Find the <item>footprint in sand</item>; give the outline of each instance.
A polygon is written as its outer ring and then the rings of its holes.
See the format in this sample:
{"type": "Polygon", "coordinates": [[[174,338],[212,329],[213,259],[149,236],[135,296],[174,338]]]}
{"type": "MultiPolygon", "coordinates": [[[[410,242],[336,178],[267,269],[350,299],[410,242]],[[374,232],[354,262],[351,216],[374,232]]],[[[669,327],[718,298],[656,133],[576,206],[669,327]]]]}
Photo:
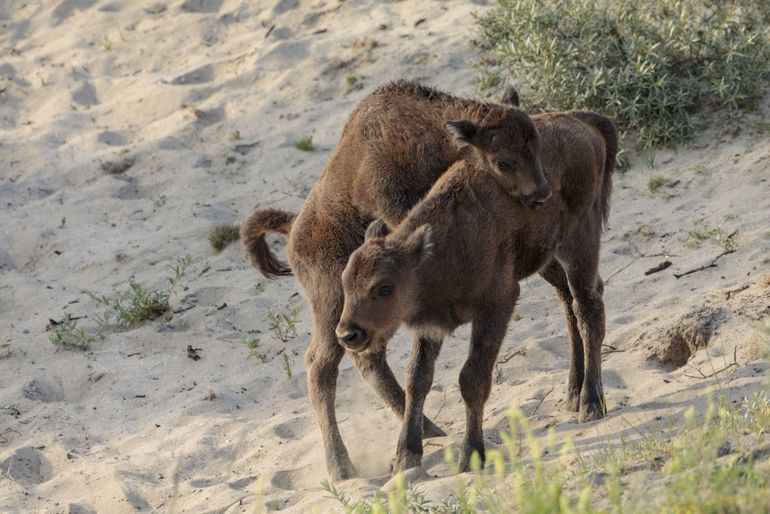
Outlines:
{"type": "Polygon", "coordinates": [[[43,378],[30,380],[22,389],[25,398],[35,401],[40,401],[45,403],[61,401],[64,399],[64,392],[61,382],[57,380],[53,382],[43,378]]]}
{"type": "Polygon", "coordinates": [[[47,458],[38,450],[32,447],[24,447],[16,450],[15,453],[0,463],[0,474],[11,478],[18,483],[28,487],[43,483],[51,479],[53,475],[51,465],[47,458]]]}
{"type": "Polygon", "coordinates": [[[273,427],[274,434],[280,438],[290,440],[299,440],[304,434],[308,425],[304,418],[297,418],[277,425],[273,427]]]}
{"type": "Polygon", "coordinates": [[[311,470],[310,466],[305,466],[307,467],[291,470],[281,470],[276,473],[271,480],[271,483],[274,487],[285,490],[297,490],[310,486],[313,480],[308,478],[311,476],[311,470]]]}
{"type": "Polygon", "coordinates": [[[79,503],[70,503],[67,510],[68,514],[96,514],[96,511],[90,506],[79,503]]]}
{"type": "Polygon", "coordinates": [[[128,140],[126,136],[119,132],[111,131],[107,130],[99,133],[97,137],[99,142],[111,146],[123,146],[128,144],[128,140]]]}
{"type": "Polygon", "coordinates": [[[200,84],[210,82],[215,79],[215,67],[211,64],[207,64],[205,65],[171,79],[170,84],[175,85],[183,85],[200,84]]]}
{"type": "Polygon", "coordinates": [[[214,13],[218,12],[224,0],[187,0],[179,7],[183,11],[193,13],[214,13]]]}
{"type": "Polygon", "coordinates": [[[88,80],[84,80],[80,88],[75,91],[72,95],[73,102],[82,106],[89,106],[98,105],[99,103],[96,91],[92,83],[88,80]]]}
{"type": "Polygon", "coordinates": [[[96,0],[64,0],[56,7],[52,13],[52,25],[56,26],[69,17],[77,10],[83,11],[96,4],[96,0]]]}

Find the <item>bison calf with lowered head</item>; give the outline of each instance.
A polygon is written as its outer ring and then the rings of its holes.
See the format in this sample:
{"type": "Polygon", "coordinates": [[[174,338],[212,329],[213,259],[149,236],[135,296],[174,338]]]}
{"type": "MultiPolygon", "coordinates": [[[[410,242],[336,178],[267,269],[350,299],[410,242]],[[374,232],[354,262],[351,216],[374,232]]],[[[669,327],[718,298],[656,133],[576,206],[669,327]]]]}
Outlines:
{"type": "Polygon", "coordinates": [[[617,149],[617,136],[612,121],[594,113],[574,112],[533,116],[533,121],[541,137],[541,164],[554,196],[536,210],[524,208],[511,194],[507,173],[493,159],[499,142],[476,129],[473,123],[454,123],[447,126],[459,147],[471,147],[473,158],[455,163],[392,232],[383,220],[374,221],[366,231],[364,244],[352,254],[341,277],[346,300],[336,332],[341,344],[354,350],[378,352],[403,322],[415,332],[412,358],[407,370],[405,414],[397,449],[395,471],[421,465],[423,403],[433,381],[434,364],[445,336],[461,324],[472,322],[470,353],[460,373],[460,390],[466,406],[466,431],[461,452],[461,469],[468,470],[474,450],[484,459],[482,428],[483,409],[491,388],[493,367],[519,292],[519,280],[539,272],[558,290],[568,321],[572,360],[568,388],[568,407],[579,412],[579,422],[603,418],[605,408],[601,377],[601,349],[605,326],[602,281],[598,273],[600,237],[608,212],[612,173],[617,149]]]}
{"type": "MultiPolygon", "coordinates": [[[[453,163],[465,157],[470,148],[457,148],[444,127],[448,121],[455,120],[456,128],[478,126],[478,136],[497,141],[497,150],[488,163],[488,171],[500,174],[506,181],[508,193],[524,206],[535,208],[548,199],[552,191],[542,175],[539,159],[539,137],[529,116],[519,109],[455,97],[413,82],[397,81],[375,91],[361,102],[350,116],[333,155],[298,215],[272,209],[255,209],[241,227],[241,240],[252,263],[268,277],[294,273],[309,301],[313,318],[312,339],[305,355],[309,397],[316,414],[325,445],[327,467],[332,480],[350,478],[355,471],[338,429],[334,406],[339,363],[346,349],[362,375],[400,418],[404,413],[404,392],[387,363],[383,344],[362,352],[349,340],[345,346],[338,343],[335,331],[343,306],[343,294],[340,277],[351,253],[362,244],[367,226],[377,217],[396,225],[453,163]],[[288,253],[291,269],[272,254],[265,240],[265,234],[272,231],[288,235],[288,253]]],[[[422,435],[444,435],[442,430],[424,417],[422,435]]]]}

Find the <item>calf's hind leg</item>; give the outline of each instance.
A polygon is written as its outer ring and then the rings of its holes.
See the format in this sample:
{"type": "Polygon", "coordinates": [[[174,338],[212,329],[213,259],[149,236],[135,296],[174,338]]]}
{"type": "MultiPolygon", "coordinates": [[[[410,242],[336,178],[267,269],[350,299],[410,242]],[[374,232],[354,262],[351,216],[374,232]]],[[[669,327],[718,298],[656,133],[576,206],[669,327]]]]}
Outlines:
{"type": "Polygon", "coordinates": [[[606,408],[601,377],[601,351],[605,333],[605,311],[603,299],[603,283],[598,273],[599,231],[582,231],[582,242],[563,245],[560,254],[560,262],[564,266],[573,298],[573,306],[583,344],[584,354],[584,377],[580,393],[578,422],[599,420],[605,416],[606,408]]]}
{"type": "Polygon", "coordinates": [[[567,409],[572,412],[579,412],[581,390],[584,379],[584,344],[581,337],[576,316],[573,307],[573,296],[570,290],[568,279],[563,267],[554,259],[541,273],[542,277],[556,289],[565,314],[567,325],[571,357],[570,371],[568,385],[567,409]]]}
{"type": "Polygon", "coordinates": [[[334,330],[341,311],[341,306],[336,310],[332,305],[327,312],[324,305],[316,305],[311,301],[314,314],[312,339],[305,355],[309,398],[321,430],[324,444],[327,470],[332,481],[344,480],[355,476],[355,470],[341,436],[336,420],[335,405],[336,388],[340,361],[345,352],[337,341],[334,330]],[[319,306],[325,315],[317,315],[319,306]]]}

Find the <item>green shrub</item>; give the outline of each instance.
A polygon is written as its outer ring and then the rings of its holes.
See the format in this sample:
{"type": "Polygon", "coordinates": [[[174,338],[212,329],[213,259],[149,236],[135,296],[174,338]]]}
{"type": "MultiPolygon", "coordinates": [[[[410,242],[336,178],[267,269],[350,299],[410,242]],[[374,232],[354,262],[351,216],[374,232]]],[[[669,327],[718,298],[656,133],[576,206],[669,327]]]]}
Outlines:
{"type": "Polygon", "coordinates": [[[487,14],[477,17],[478,33],[473,43],[482,53],[478,69],[478,83],[482,90],[498,90],[508,78],[521,85],[525,107],[532,111],[579,109],[595,110],[613,118],[623,131],[633,130],[639,150],[650,152],[661,146],[673,146],[693,136],[697,128],[696,112],[703,107],[722,107],[733,111],[749,108],[766,92],[770,73],[770,40],[766,28],[770,20],[770,2],[759,0],[708,1],[628,0],[606,1],[582,0],[498,0],[498,5],[487,14]]]}

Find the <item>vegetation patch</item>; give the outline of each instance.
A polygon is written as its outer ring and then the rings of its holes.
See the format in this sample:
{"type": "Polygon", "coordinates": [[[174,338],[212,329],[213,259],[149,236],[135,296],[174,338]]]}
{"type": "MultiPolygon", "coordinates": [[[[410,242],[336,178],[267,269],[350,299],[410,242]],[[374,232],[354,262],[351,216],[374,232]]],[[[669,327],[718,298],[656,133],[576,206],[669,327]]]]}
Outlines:
{"type": "Polygon", "coordinates": [[[726,2],[647,0],[594,1],[590,0],[498,0],[498,5],[485,15],[477,17],[478,32],[473,44],[482,51],[478,69],[478,83],[482,90],[499,90],[508,79],[521,86],[526,108],[533,112],[575,109],[594,110],[613,118],[621,129],[635,133],[637,148],[648,153],[661,146],[674,146],[694,135],[698,126],[696,112],[705,107],[716,107],[736,111],[752,108],[766,91],[770,72],[770,37],[766,28],[770,20],[770,4],[764,0],[735,0],[726,2]]]}
{"type": "Polygon", "coordinates": [[[294,144],[295,148],[301,151],[311,151],[315,148],[312,140],[312,136],[308,136],[298,140],[294,144]]]}
{"type": "Polygon", "coordinates": [[[268,317],[270,325],[270,329],[276,338],[283,343],[287,343],[291,339],[297,337],[296,324],[298,317],[299,311],[296,307],[289,312],[278,313],[269,308],[268,312],[268,317]]]}
{"type": "Polygon", "coordinates": [[[209,234],[209,241],[213,249],[218,253],[222,251],[231,243],[239,240],[239,233],[240,229],[239,225],[231,223],[226,224],[221,224],[214,227],[209,234]]]}
{"type": "MultiPolygon", "coordinates": [[[[397,478],[397,490],[386,495],[378,491],[371,499],[356,500],[342,493],[326,481],[323,486],[347,513],[429,513],[468,514],[478,512],[503,513],[649,513],[668,512],[691,513],[744,513],[767,512],[770,504],[770,443],[766,437],[770,426],[770,399],[765,391],[736,402],[723,398],[708,402],[704,419],[698,419],[694,407],[688,407],[668,431],[657,436],[638,432],[641,438],[631,443],[626,439],[591,460],[584,458],[569,439],[560,449],[555,446],[553,429],[541,447],[520,410],[514,407],[509,414],[510,432],[501,433],[505,451],[487,450],[487,464],[482,470],[479,459],[475,459],[475,475],[469,487],[460,479],[454,494],[437,504],[430,501],[416,488],[397,478]]],[[[451,468],[456,464],[454,456],[449,449],[445,457],[451,468]]]]}
{"type": "Polygon", "coordinates": [[[94,317],[100,326],[116,326],[123,329],[129,329],[145,321],[156,319],[168,311],[170,306],[170,299],[191,261],[191,256],[179,260],[175,266],[168,266],[174,275],[167,278],[167,286],[161,289],[150,289],[131,279],[127,290],[117,291],[111,296],[88,293],[97,303],[103,307],[103,314],[94,317]]]}
{"type": "Polygon", "coordinates": [[[78,319],[72,318],[69,314],[65,314],[63,320],[57,322],[51,321],[50,327],[51,333],[49,337],[50,341],[59,349],[68,350],[87,350],[92,342],[94,341],[94,337],[88,334],[85,329],[77,325],[78,319]]]}
{"type": "Polygon", "coordinates": [[[648,180],[648,189],[650,193],[654,194],[662,187],[668,185],[668,180],[661,176],[656,176],[648,180]]]}
{"type": "Polygon", "coordinates": [[[700,247],[701,243],[705,241],[709,241],[713,244],[722,248],[725,253],[731,253],[736,251],[739,247],[737,230],[727,234],[722,227],[711,228],[706,225],[701,223],[699,226],[687,232],[687,238],[685,241],[685,245],[690,248],[696,248],[700,247]]]}
{"type": "Polygon", "coordinates": [[[255,357],[263,363],[267,362],[267,355],[259,350],[261,342],[260,338],[256,337],[247,339],[244,337],[243,342],[249,350],[251,356],[255,357]]]}

